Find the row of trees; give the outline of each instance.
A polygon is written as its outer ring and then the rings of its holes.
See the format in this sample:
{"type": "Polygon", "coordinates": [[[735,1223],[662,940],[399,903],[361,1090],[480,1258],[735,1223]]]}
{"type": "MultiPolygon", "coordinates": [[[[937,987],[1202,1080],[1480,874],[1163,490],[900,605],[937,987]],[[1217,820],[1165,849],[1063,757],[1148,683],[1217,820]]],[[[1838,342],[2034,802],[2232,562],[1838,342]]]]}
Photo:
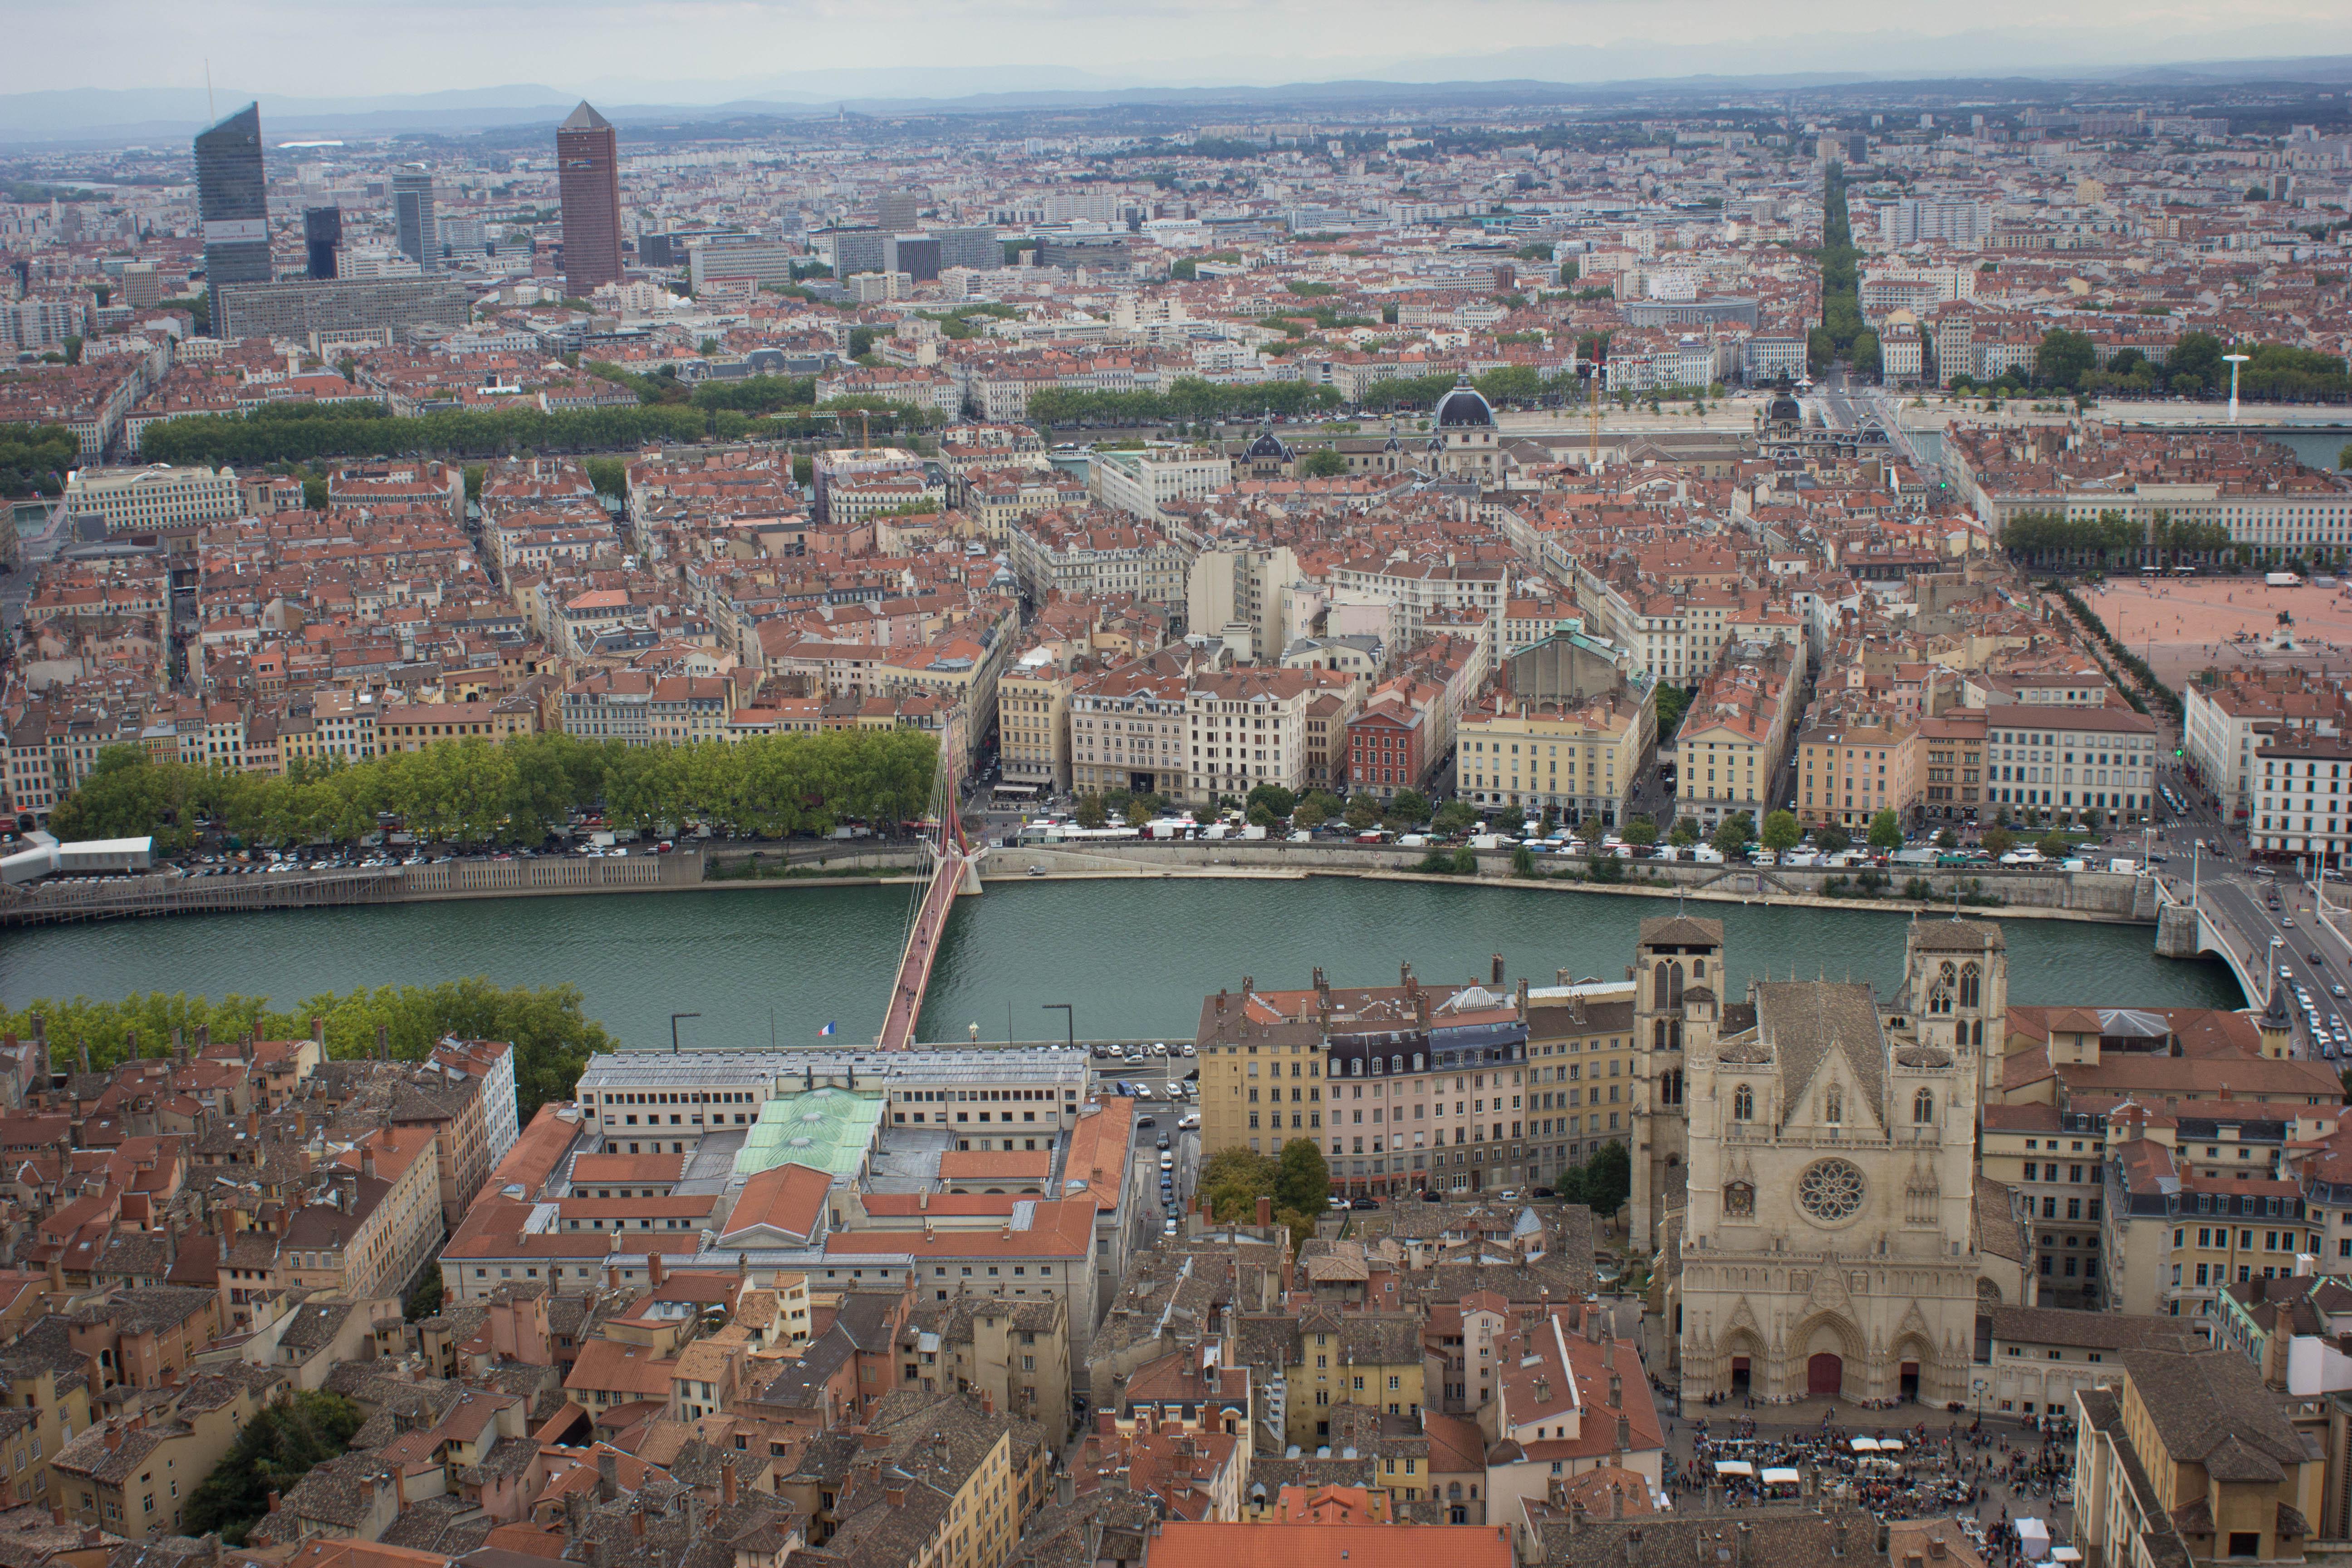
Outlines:
{"type": "Polygon", "coordinates": [[[82,786],[60,801],[51,816],[51,830],[68,840],[152,835],[166,852],[189,846],[200,817],[257,845],[356,844],[393,818],[425,843],[538,844],[576,810],[602,808],[614,826],[653,831],[694,823],[762,837],[829,831],[844,817],[895,824],[927,811],[937,759],[937,739],[921,731],[860,730],[644,746],[549,733],[451,741],[356,762],[295,762],[281,777],[154,759],[136,745],[108,748],[82,786]]]}
{"type": "Polygon", "coordinates": [[[1840,360],[1852,360],[1858,369],[1875,370],[1878,361],[1877,339],[1865,326],[1860,309],[1858,284],[1858,254],[1852,241],[1844,169],[1833,163],[1825,173],[1823,246],[1820,257],[1822,323],[1808,333],[1808,362],[1817,375],[1840,360]]]}
{"type": "Polygon", "coordinates": [[[86,1044],[94,1070],[104,1070],[136,1056],[160,1056],[169,1050],[176,1030],[186,1042],[205,1027],[215,1040],[308,1038],[313,1018],[323,1022],[328,1054],[338,1060],[373,1055],[381,1026],[397,1059],[423,1061],[444,1037],[513,1042],[520,1116],[527,1123],[543,1101],[568,1100],[591,1054],[617,1048],[602,1025],[583,1015],[581,994],[573,986],[501,987],[478,975],[427,986],[404,985],[313,994],[286,1008],[274,1008],[268,995],[142,993],[113,1001],[40,998],[17,1012],[0,1010],[8,1035],[31,1038],[33,1017],[41,1017],[56,1062],[64,1067],[86,1044]]]}
{"type": "MultiPolygon", "coordinates": [[[[270,405],[246,414],[190,416],[151,426],[142,438],[142,460],[165,463],[247,466],[323,458],[436,455],[491,457],[525,452],[579,452],[628,447],[651,442],[696,442],[713,433],[719,416],[690,407],[652,405],[550,414],[524,406],[490,412],[444,412],[412,417],[395,417],[379,404],[355,403],[321,405],[270,405]]],[[[742,425],[732,439],[750,428],[748,416],[730,415],[742,425]]]]}
{"type": "Polygon", "coordinates": [[[1028,419],[1042,426],[1080,424],[1148,425],[1252,418],[1264,412],[1292,416],[1338,408],[1341,400],[1336,389],[1291,381],[1227,385],[1195,377],[1180,377],[1164,392],[1086,392],[1056,387],[1034,392],[1027,400],[1028,419]]]}
{"type": "Polygon", "coordinates": [[[2096,566],[2179,563],[2186,558],[2234,558],[2235,547],[2225,525],[2174,518],[2168,512],[2157,512],[2145,526],[2112,510],[2092,518],[2075,519],[2052,512],[2022,512],[2004,527],[2000,542],[2013,558],[2033,565],[2096,566]]]}
{"type": "Polygon", "coordinates": [[[1950,379],[1953,391],[2014,397],[2037,390],[2082,397],[2101,394],[2130,396],[2171,395],[2196,398],[2227,395],[2231,379],[2225,353],[2242,351],[2250,357],[2241,368],[2240,395],[2253,401],[2340,402],[2352,395],[2345,358],[2283,344],[2229,345],[2214,334],[2193,331],[2180,334],[2161,364],[2134,347],[2116,350],[2103,366],[2098,362],[2096,346],[2087,332],[2057,328],[2044,333],[2031,370],[2012,365],[1986,382],[1960,374],[1950,379]]]}
{"type": "Polygon", "coordinates": [[[191,416],[152,426],[142,437],[142,458],[157,462],[247,465],[398,456],[497,457],[511,453],[578,453],[621,450],[655,443],[824,438],[857,424],[886,434],[927,428],[941,422],[937,411],[879,397],[842,397],[817,407],[779,400],[812,384],[806,378],[772,377],[702,387],[677,398],[639,391],[640,405],[546,414],[530,406],[397,416],[377,404],[271,405],[245,415],[191,416]]]}
{"type": "Polygon", "coordinates": [[[0,425],[0,497],[37,494],[52,497],[62,493],[64,474],[77,463],[80,442],[69,427],[60,425],[0,425]]]}

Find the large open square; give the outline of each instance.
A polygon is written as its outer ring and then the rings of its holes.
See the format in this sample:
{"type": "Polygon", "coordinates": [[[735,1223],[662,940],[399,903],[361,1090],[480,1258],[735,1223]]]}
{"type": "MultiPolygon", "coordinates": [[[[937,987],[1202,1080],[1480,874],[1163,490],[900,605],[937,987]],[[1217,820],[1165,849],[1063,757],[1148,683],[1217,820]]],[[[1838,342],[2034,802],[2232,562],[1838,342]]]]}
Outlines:
{"type": "Polygon", "coordinates": [[[2161,680],[2176,689],[2205,668],[2304,668],[2344,673],[2352,669],[2352,600],[2339,590],[2314,586],[2270,587],[2258,575],[2166,580],[2116,577],[2085,594],[2085,600],[2115,636],[2148,661],[2161,680]],[[2280,613],[2293,616],[2291,626],[2280,626],[2280,613]]]}

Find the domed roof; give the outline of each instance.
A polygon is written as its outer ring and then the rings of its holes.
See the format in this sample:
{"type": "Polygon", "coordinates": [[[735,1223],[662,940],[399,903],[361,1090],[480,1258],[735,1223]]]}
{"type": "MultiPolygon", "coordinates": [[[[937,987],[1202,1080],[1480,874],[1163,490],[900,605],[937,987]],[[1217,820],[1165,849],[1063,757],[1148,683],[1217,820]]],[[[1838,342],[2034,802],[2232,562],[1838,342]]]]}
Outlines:
{"type": "Polygon", "coordinates": [[[1954,1065],[1954,1059],[1950,1052],[1933,1046],[1921,1044],[1904,1047],[1897,1049],[1895,1054],[1898,1065],[1917,1068],[1948,1068],[1954,1065]]]}
{"type": "Polygon", "coordinates": [[[1263,427],[1260,433],[1246,449],[1244,455],[1244,460],[1270,460],[1287,462],[1292,458],[1291,449],[1273,432],[1270,426],[1263,427]]]}
{"type": "Polygon", "coordinates": [[[1444,395],[1436,406],[1433,423],[1437,428],[1494,427],[1496,423],[1491,405],[1473,387],[1466,374],[1459,377],[1454,387],[1444,395]]]}
{"type": "Polygon", "coordinates": [[[1802,413],[1801,405],[1792,397],[1783,395],[1771,400],[1768,406],[1766,416],[1768,422],[1773,424],[1802,425],[1802,413]]]}

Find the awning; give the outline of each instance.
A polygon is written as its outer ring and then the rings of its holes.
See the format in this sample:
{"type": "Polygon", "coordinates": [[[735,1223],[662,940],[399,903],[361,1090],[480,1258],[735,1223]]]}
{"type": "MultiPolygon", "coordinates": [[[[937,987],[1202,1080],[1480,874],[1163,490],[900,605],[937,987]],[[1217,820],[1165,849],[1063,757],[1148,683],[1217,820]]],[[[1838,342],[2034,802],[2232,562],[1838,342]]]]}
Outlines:
{"type": "Polygon", "coordinates": [[[1763,1469],[1760,1479],[1767,1484],[1801,1484],[1801,1473],[1795,1468],[1774,1467],[1763,1469]]]}
{"type": "Polygon", "coordinates": [[[1754,1468],[1748,1462],[1741,1460],[1716,1461],[1715,1469],[1717,1475],[1748,1477],[1754,1475],[1754,1468]]]}
{"type": "Polygon", "coordinates": [[[1851,1440],[1850,1447],[1854,1453],[1876,1453],[1879,1449],[1878,1440],[1867,1437],[1855,1437],[1851,1440]]]}

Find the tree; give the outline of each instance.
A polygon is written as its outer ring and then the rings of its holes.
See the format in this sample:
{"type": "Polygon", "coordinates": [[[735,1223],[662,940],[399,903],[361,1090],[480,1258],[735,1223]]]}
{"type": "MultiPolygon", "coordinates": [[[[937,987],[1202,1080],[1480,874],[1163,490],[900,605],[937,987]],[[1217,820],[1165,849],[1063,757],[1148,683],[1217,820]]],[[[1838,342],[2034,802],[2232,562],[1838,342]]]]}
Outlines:
{"type": "Polygon", "coordinates": [[[1678,847],[1685,847],[1697,843],[1702,836],[1701,825],[1695,817],[1685,816],[1676,819],[1668,836],[1668,841],[1678,847]]]}
{"type": "Polygon", "coordinates": [[[1309,829],[1319,826],[1344,809],[1337,799],[1326,792],[1315,789],[1295,806],[1290,817],[1296,827],[1309,829]]]}
{"type": "Polygon", "coordinates": [[[1289,789],[1276,784],[1264,783],[1253,788],[1246,798],[1250,806],[1264,805],[1272,818],[1284,818],[1291,816],[1297,805],[1297,797],[1289,789]]]}
{"type": "Polygon", "coordinates": [[[1940,850],[1949,851],[1957,848],[1958,842],[1957,835],[1949,826],[1937,830],[1934,840],[1935,846],[1940,850]]]}
{"type": "Polygon", "coordinates": [[[1291,1138],[1285,1142],[1279,1158],[1273,1195],[1278,1207],[1313,1214],[1325,1208],[1330,1191],[1329,1170],[1315,1139],[1291,1138]]]}
{"type": "Polygon", "coordinates": [[[1467,804],[1458,799],[1447,803],[1438,809],[1432,820],[1432,826],[1438,833],[1452,835],[1465,832],[1476,825],[1479,819],[1476,811],[1467,804]]]}
{"type": "Polygon", "coordinates": [[[1874,849],[1890,851],[1900,847],[1904,841],[1904,835],[1898,816],[1893,809],[1885,809],[1875,813],[1869,826],[1867,841],[1874,849]]]}
{"type": "Polygon", "coordinates": [[[1658,744],[1662,747],[1672,739],[1688,706],[1691,694],[1684,689],[1661,683],[1654,689],[1658,744]]]}
{"type": "Polygon", "coordinates": [[[1802,831],[1793,814],[1786,810],[1776,810],[1767,815],[1761,826],[1760,841],[1764,847],[1777,854],[1784,853],[1795,847],[1801,841],[1802,831]]]}
{"type": "Polygon", "coordinates": [[[1298,464],[1298,476],[1303,479],[1328,479],[1342,477],[1348,472],[1346,458],[1335,448],[1324,447],[1308,453],[1298,464]]]}
{"type": "MultiPolygon", "coordinates": [[[[1140,827],[1151,820],[1153,814],[1153,801],[1150,795],[1133,795],[1126,803],[1124,816],[1128,826],[1140,827]]],[[[1270,817],[1262,826],[1270,824],[1270,817]]]]}
{"type": "Polygon", "coordinates": [[[1171,269],[1171,279],[1181,281],[1190,281],[1197,279],[1197,262],[1192,258],[1187,258],[1179,259],[1172,264],[1171,269]]]}
{"type": "Polygon", "coordinates": [[[1813,836],[1816,847],[1825,854],[1832,855],[1843,852],[1851,847],[1851,837],[1842,829],[1824,824],[1814,830],[1813,836]]]}
{"type": "Polygon", "coordinates": [[[1654,820],[1645,815],[1633,816],[1624,826],[1621,836],[1626,843],[1640,847],[1654,846],[1657,841],[1658,830],[1654,820]]]}
{"type": "Polygon", "coordinates": [[[1631,1192],[1630,1156],[1622,1142],[1612,1142],[1601,1145],[1585,1163],[1573,1169],[1566,1184],[1573,1189],[1571,1201],[1580,1202],[1606,1220],[1626,1203],[1631,1192]]]}
{"type": "Polygon", "coordinates": [[[1513,847],[1510,863],[1513,875],[1524,878],[1536,876],[1537,872],[1537,862],[1533,852],[1526,844],[1520,844],[1513,847]]]}
{"type": "Polygon", "coordinates": [[[1273,827],[1279,818],[1263,800],[1253,800],[1246,808],[1245,818],[1249,824],[1262,827],[1273,827]]]}
{"type": "Polygon", "coordinates": [[[305,1390],[268,1405],[248,1423],[214,1469],[195,1485],[189,1500],[185,1529],[199,1534],[218,1531],[225,1542],[242,1546],[251,1527],[269,1511],[272,1494],[288,1491],[314,1468],[343,1454],[364,1419],[360,1408],[347,1397],[322,1391],[305,1390]]]}
{"type": "Polygon", "coordinates": [[[1081,827],[1090,829],[1100,828],[1108,823],[1108,814],[1105,803],[1099,794],[1090,793],[1078,799],[1075,811],[1076,819],[1081,827]]]}
{"type": "Polygon", "coordinates": [[[2062,859],[2068,856],[2072,850],[2070,841],[2061,833],[2054,829],[2042,837],[2035,847],[2046,859],[2062,859]]]}
{"type": "Polygon", "coordinates": [[[425,1269],[415,1289],[411,1290],[404,1304],[404,1317],[410,1322],[421,1321],[439,1315],[443,1302],[444,1289],[440,1268],[436,1266],[425,1269]]]}
{"type": "Polygon", "coordinates": [[[1478,868],[1478,862],[1475,851],[1465,846],[1457,849],[1453,857],[1452,868],[1454,874],[1465,876],[1476,876],[1478,868]]]}
{"type": "Polygon", "coordinates": [[[1727,857],[1741,854],[1748,841],[1749,836],[1744,813],[1725,819],[1715,831],[1711,840],[1715,848],[1727,857]]]}
{"type": "Polygon", "coordinates": [[[2044,384],[2072,390],[2081,387],[2084,376],[2096,366],[2095,349],[2086,333],[2054,328],[2045,333],[2036,352],[2036,374],[2044,384]]]}
{"type": "Polygon", "coordinates": [[[1997,823],[1982,832],[1979,837],[1979,847],[1996,858],[2010,852],[2015,846],[2015,837],[2005,826],[1997,823]]]}
{"type": "Polygon", "coordinates": [[[1381,812],[1380,803],[1370,795],[1359,793],[1347,802],[1343,818],[1350,827],[1361,831],[1371,827],[1381,819],[1381,812]]]}
{"type": "Polygon", "coordinates": [[[1408,788],[1400,790],[1391,797],[1391,807],[1395,815],[1416,824],[1425,821],[1431,814],[1431,805],[1427,797],[1419,791],[1408,788]]]}

